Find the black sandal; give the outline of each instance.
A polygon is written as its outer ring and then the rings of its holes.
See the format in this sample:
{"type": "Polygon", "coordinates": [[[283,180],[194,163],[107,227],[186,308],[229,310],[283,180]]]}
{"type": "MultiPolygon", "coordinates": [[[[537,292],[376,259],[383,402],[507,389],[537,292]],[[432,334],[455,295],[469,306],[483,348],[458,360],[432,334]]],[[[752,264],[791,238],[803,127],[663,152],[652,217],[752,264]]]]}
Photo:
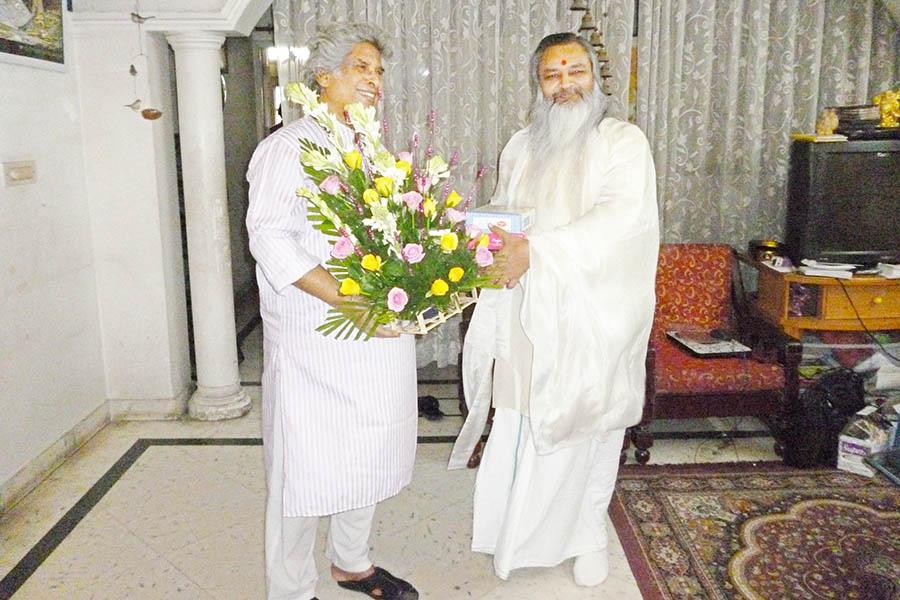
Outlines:
{"type": "Polygon", "coordinates": [[[357,591],[379,600],[418,600],[419,595],[416,589],[406,581],[396,577],[380,567],[375,567],[372,575],[360,580],[337,581],[338,586],[348,590],[357,591]]]}

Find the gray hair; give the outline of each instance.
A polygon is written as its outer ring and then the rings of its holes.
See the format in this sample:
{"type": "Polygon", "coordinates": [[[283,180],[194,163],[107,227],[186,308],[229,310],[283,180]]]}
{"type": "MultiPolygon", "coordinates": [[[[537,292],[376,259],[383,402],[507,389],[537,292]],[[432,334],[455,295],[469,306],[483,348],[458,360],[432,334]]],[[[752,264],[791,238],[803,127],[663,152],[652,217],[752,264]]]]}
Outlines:
{"type": "Polygon", "coordinates": [[[328,73],[337,70],[355,45],[359,43],[370,43],[386,58],[390,58],[390,51],[385,42],[383,32],[375,26],[364,23],[345,23],[333,23],[326,27],[320,28],[309,44],[310,54],[303,70],[303,79],[306,84],[317,92],[321,92],[315,75],[324,72],[328,73]]]}
{"type": "Polygon", "coordinates": [[[584,49],[588,56],[591,63],[591,67],[595,82],[598,84],[602,81],[599,65],[596,54],[590,44],[575,34],[570,32],[562,32],[548,35],[541,40],[532,55],[530,65],[531,82],[534,90],[540,91],[539,66],[542,58],[547,49],[556,46],[574,43],[579,45],[584,49]]]}

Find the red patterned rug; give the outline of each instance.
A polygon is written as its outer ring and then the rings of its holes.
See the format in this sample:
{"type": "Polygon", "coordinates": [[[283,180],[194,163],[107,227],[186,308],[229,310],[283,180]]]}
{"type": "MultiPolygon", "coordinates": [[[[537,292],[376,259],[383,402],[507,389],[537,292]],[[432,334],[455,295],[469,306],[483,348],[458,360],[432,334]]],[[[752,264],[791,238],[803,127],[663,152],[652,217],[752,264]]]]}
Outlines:
{"type": "Polygon", "coordinates": [[[831,469],[797,470],[775,463],[734,463],[697,465],[623,466],[609,512],[645,600],[704,599],[771,599],[900,600],[900,490],[881,476],[871,479],[831,469]]]}

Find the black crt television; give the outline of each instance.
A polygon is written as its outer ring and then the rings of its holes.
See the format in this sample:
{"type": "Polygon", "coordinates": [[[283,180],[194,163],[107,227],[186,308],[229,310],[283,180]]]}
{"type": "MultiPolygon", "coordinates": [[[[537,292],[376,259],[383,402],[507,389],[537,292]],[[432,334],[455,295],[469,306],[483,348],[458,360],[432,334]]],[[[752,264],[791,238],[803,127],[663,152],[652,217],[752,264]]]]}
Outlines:
{"type": "Polygon", "coordinates": [[[900,140],[864,140],[841,142],[817,143],[797,140],[791,145],[785,239],[788,254],[796,265],[802,259],[870,265],[879,262],[900,262],[900,140]]]}

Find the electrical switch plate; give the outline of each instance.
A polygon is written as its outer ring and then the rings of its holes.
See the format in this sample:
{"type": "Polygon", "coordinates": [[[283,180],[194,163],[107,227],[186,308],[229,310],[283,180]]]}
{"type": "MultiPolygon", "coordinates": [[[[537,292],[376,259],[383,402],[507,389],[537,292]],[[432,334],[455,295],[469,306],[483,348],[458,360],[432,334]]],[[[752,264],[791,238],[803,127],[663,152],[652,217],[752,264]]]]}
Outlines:
{"type": "Polygon", "coordinates": [[[8,187],[31,184],[35,183],[37,178],[35,161],[16,161],[12,162],[6,162],[2,163],[4,187],[8,187]]]}

